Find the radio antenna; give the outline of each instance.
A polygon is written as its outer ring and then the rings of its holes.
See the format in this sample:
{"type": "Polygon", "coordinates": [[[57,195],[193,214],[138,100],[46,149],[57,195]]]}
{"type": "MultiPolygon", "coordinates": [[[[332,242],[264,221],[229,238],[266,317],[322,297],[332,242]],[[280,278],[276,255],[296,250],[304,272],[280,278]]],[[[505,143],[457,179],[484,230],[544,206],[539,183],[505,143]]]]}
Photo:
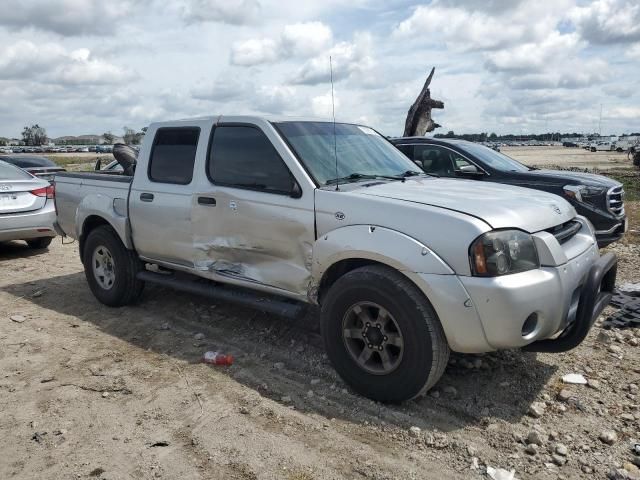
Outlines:
{"type": "Polygon", "coordinates": [[[332,108],[333,126],[334,148],[335,165],[336,183],[336,191],[340,190],[339,189],[339,177],[338,168],[337,145],[336,129],[335,110],[334,92],[333,75],[332,62],[332,58],[330,55],[329,59],[330,63],[330,72],[331,90],[332,108]]]}

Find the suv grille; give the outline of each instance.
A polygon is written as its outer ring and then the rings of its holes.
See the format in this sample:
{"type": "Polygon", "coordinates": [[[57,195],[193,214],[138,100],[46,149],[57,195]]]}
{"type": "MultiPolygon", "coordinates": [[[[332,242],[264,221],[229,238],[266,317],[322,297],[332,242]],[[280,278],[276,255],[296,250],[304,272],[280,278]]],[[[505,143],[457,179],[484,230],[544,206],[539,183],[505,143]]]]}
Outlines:
{"type": "Polygon", "coordinates": [[[623,216],[625,214],[624,205],[624,191],[622,186],[611,188],[607,193],[607,207],[610,212],[619,217],[623,216]]]}
{"type": "Polygon", "coordinates": [[[579,232],[582,227],[581,223],[575,220],[570,221],[545,230],[555,236],[559,243],[562,244],[569,240],[579,232]]]}

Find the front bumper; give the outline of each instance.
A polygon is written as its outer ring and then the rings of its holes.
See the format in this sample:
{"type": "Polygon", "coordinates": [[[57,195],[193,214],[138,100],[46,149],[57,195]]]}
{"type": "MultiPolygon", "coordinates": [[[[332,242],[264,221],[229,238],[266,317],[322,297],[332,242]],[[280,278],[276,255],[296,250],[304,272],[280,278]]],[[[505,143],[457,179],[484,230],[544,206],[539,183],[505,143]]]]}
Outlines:
{"type": "Polygon", "coordinates": [[[44,207],[36,211],[14,214],[10,214],[0,215],[0,241],[23,240],[44,237],[55,237],[56,233],[53,226],[56,216],[54,204],[53,200],[47,200],[44,207]]]}
{"type": "Polygon", "coordinates": [[[622,238],[627,229],[628,221],[625,215],[617,216],[599,206],[595,206],[590,204],[578,202],[574,200],[571,202],[578,214],[587,217],[593,225],[595,229],[595,234],[599,247],[603,248],[609,244],[619,240],[622,238]]]}
{"type": "Polygon", "coordinates": [[[588,249],[567,262],[557,266],[548,266],[521,273],[492,278],[456,276],[421,276],[423,281],[430,286],[424,289],[440,318],[451,348],[456,352],[475,353],[501,349],[520,348],[529,345],[531,350],[544,351],[560,351],[574,347],[583,340],[595,319],[607,303],[607,296],[612,292],[615,279],[617,262],[615,256],[608,254],[600,258],[597,246],[593,243],[588,249]],[[439,285],[446,280],[448,285],[439,285]],[[548,340],[559,335],[557,340],[548,340]],[[552,348],[550,342],[556,342],[552,348]]]}

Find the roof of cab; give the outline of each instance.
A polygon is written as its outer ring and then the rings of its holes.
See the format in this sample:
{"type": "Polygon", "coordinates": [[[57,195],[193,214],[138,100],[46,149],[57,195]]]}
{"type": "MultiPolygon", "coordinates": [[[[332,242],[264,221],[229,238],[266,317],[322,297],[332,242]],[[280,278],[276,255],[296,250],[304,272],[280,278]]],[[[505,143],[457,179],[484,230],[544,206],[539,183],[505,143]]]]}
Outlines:
{"type": "MultiPolygon", "coordinates": [[[[182,119],[171,120],[167,121],[153,122],[149,127],[157,127],[196,124],[205,122],[209,123],[228,122],[247,123],[276,122],[289,122],[293,121],[302,122],[332,122],[332,119],[315,117],[300,117],[276,115],[211,115],[182,119]]],[[[341,122],[336,120],[337,123],[353,123],[351,122],[341,122]]]]}

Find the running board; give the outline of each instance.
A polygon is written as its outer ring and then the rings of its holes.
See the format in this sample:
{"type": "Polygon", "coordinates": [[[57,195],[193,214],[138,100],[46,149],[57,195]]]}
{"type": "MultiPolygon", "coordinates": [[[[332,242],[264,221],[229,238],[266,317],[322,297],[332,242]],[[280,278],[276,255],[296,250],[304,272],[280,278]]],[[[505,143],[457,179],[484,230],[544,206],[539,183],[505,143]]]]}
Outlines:
{"type": "Polygon", "coordinates": [[[163,286],[176,290],[203,296],[216,300],[224,301],[241,305],[288,318],[301,318],[308,307],[304,303],[264,294],[246,289],[226,285],[220,286],[198,277],[193,280],[183,277],[177,278],[173,275],[161,274],[146,270],[140,272],[135,276],[139,280],[163,286]]]}

